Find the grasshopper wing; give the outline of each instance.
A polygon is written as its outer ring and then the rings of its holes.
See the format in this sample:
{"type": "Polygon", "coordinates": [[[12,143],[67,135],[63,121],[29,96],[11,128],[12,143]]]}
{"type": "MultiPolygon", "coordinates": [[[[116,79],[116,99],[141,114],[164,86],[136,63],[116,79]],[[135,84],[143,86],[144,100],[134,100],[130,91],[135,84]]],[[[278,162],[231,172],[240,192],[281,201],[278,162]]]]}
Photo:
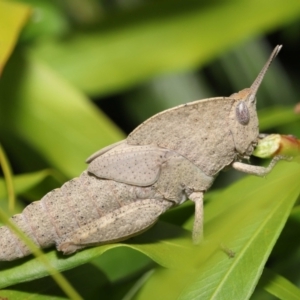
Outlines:
{"type": "Polygon", "coordinates": [[[149,186],[156,182],[159,176],[162,165],[167,159],[168,150],[159,148],[154,146],[130,146],[126,144],[121,144],[121,147],[117,147],[97,157],[91,161],[87,171],[100,178],[115,180],[115,181],[138,186],[149,186]]]}

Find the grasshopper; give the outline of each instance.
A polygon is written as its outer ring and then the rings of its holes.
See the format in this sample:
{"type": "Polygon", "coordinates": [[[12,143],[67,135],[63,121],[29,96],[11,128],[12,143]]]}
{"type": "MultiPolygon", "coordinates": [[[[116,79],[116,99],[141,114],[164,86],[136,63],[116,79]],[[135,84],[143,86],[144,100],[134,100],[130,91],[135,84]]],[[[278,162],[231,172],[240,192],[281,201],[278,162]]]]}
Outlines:
{"type": "MultiPolygon", "coordinates": [[[[172,108],[159,113],[147,120],[130,133],[127,139],[104,148],[97,152],[87,159],[88,167],[79,177],[66,182],[63,186],[48,193],[42,199],[27,206],[21,214],[14,215],[11,219],[39,248],[46,248],[55,244],[57,249],[65,254],[70,254],[85,247],[121,241],[145,231],[155,223],[160,215],[172,207],[179,205],[188,199],[195,203],[195,218],[193,230],[193,241],[199,244],[203,235],[203,195],[210,187],[221,170],[230,166],[239,171],[260,176],[266,175],[281,157],[274,157],[268,167],[255,166],[242,162],[248,159],[254,150],[259,138],[258,120],[256,108],[256,93],[269,66],[282,47],[277,46],[250,88],[245,89],[228,97],[218,97],[195,101],[172,108]]],[[[23,241],[5,225],[0,230],[0,260],[13,260],[30,254],[30,250],[23,241]]]]}

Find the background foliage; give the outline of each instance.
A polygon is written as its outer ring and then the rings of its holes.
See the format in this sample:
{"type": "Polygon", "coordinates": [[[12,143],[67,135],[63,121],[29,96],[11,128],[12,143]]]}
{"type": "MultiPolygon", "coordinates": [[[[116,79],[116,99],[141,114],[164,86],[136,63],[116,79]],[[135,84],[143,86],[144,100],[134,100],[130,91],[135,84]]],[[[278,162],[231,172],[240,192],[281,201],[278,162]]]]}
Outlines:
{"type": "MultiPolygon", "coordinates": [[[[0,178],[0,194],[1,220],[5,222],[5,217],[21,211],[29,202],[40,198],[52,189],[61,186],[66,180],[78,176],[85,168],[85,159],[95,151],[121,139],[142,121],[161,110],[183,103],[207,97],[225,96],[249,86],[257,75],[275,45],[283,43],[283,49],[269,70],[258,93],[258,103],[261,131],[300,135],[299,116],[293,109],[299,99],[299,66],[300,2],[296,0],[198,1],[86,0],[49,1],[45,0],[0,1],[0,141],[2,146],[0,159],[5,177],[0,178]]],[[[138,299],[300,299],[299,255],[300,209],[298,204],[300,171],[299,164],[282,162],[264,179],[248,176],[239,180],[242,175],[232,171],[221,174],[205,199],[205,243],[199,247],[192,246],[190,231],[193,219],[193,205],[189,202],[165,214],[151,230],[123,244],[108,245],[85,250],[67,258],[51,249],[38,259],[33,257],[7,263],[0,263],[0,297],[14,299],[138,299]]]]}

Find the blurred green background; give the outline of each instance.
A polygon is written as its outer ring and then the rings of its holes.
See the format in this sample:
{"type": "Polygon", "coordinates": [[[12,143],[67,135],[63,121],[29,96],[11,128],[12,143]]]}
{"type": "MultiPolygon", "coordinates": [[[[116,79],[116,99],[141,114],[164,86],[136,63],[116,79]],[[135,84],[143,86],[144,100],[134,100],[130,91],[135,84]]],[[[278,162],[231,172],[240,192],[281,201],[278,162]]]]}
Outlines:
{"type": "MultiPolygon", "coordinates": [[[[13,209],[8,210],[9,196],[4,181],[0,180],[0,205],[9,215],[18,211],[31,201],[39,199],[50,190],[77,176],[86,168],[85,159],[98,149],[122,139],[139,124],[152,115],[165,109],[184,103],[204,98],[229,95],[250,86],[277,43],[284,47],[269,70],[257,95],[261,131],[293,134],[300,137],[299,116],[293,108],[300,100],[300,62],[299,58],[300,40],[300,2],[296,0],[244,0],[183,1],[103,0],[69,0],[63,1],[25,0],[21,1],[0,1],[0,141],[7,159],[3,159],[13,174],[12,184],[17,195],[17,201],[13,209]]],[[[232,171],[218,177],[214,188],[225,187],[242,175],[232,171]]],[[[129,252],[115,257],[133,257],[133,261],[142,261],[136,268],[142,270],[150,261],[139,253],[129,252]]],[[[262,294],[256,299],[274,299],[268,294],[262,294]]],[[[117,295],[115,299],[122,299],[117,295]]]]}
{"type": "MultiPolygon", "coordinates": [[[[176,105],[203,98],[229,95],[250,85],[276,44],[283,44],[283,49],[268,73],[258,95],[258,110],[268,107],[293,105],[299,100],[297,83],[299,79],[297,48],[300,33],[298,19],[300,7],[297,1],[256,2],[249,1],[83,1],[23,1],[31,7],[29,19],[3,72],[1,80],[0,129],[2,144],[16,173],[21,173],[53,167],[68,178],[76,176],[85,168],[84,161],[90,154],[104,146],[121,139],[143,121],[157,112],[176,105]]],[[[297,134],[291,130],[285,133],[297,134]]]]}

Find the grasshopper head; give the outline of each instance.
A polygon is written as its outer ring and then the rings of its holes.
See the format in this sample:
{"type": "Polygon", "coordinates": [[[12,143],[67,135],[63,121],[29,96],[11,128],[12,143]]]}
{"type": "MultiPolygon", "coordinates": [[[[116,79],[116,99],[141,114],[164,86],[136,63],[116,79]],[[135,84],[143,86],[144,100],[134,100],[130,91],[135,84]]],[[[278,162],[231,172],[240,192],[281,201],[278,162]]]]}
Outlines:
{"type": "Polygon", "coordinates": [[[274,58],[276,57],[280,50],[282,45],[276,46],[267,62],[253,83],[250,88],[243,89],[239,92],[232,95],[230,97],[236,100],[231,111],[230,116],[230,129],[233,136],[235,147],[239,155],[243,157],[247,157],[253,153],[254,147],[256,143],[259,132],[258,125],[258,121],[256,107],[256,94],[259,87],[263,79],[265,74],[274,58]]]}

